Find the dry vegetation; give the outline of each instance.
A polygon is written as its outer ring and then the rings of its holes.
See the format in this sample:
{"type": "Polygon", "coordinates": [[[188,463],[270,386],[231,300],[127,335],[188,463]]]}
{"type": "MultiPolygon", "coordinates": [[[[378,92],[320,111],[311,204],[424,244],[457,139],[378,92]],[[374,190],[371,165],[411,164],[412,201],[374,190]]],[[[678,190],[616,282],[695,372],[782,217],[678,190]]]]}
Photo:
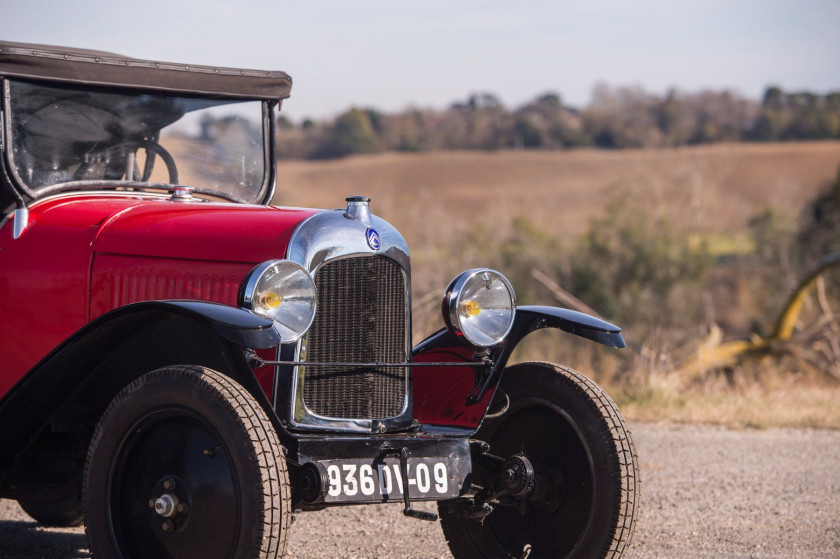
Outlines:
{"type": "MultiPolygon", "coordinates": [[[[587,149],[553,152],[536,151],[393,153],[319,162],[285,161],[279,164],[276,204],[339,208],[347,194],[370,195],[374,212],[399,227],[412,250],[415,340],[439,326],[438,299],[448,281],[463,268],[482,265],[496,266],[511,277],[525,303],[558,304],[551,291],[531,282],[530,267],[540,268],[569,291],[580,292],[572,283],[582,259],[593,257],[592,246],[611,246],[617,237],[638,235],[640,244],[666,239],[656,258],[668,258],[664,266],[677,266],[676,277],[654,277],[658,287],[639,286],[600,306],[598,298],[584,290],[585,302],[627,328],[630,351],[605,350],[554,332],[541,332],[529,339],[515,357],[557,360],[589,373],[608,387],[631,418],[650,420],[698,421],[755,426],[791,425],[840,428],[840,389],[833,375],[816,370],[787,350],[705,372],[698,383],[680,377],[679,365],[720,325],[725,340],[765,333],[803,268],[791,261],[793,232],[810,203],[836,179],[840,162],[840,141],[778,144],[726,144],[672,149],[605,151],[587,149]],[[697,257],[700,264],[686,272],[678,266],[697,257]],[[592,240],[606,230],[599,242],[592,240]]],[[[840,313],[836,292],[831,290],[833,311],[840,313]]],[[[612,272],[620,288],[623,272],[620,267],[612,272]]],[[[609,267],[611,262],[592,258],[593,265],[609,267]]]]}

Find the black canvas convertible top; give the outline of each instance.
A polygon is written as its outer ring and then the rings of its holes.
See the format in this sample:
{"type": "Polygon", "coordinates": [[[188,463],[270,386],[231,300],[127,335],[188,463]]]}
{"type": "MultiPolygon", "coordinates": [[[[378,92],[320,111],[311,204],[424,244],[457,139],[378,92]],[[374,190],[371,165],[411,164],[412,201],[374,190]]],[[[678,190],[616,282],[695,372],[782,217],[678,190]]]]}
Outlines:
{"type": "Polygon", "coordinates": [[[222,68],[143,60],[100,51],[62,47],[6,42],[0,42],[0,77],[13,77],[64,82],[73,84],[137,88],[147,90],[255,99],[283,99],[289,97],[292,81],[285,72],[222,68]]]}

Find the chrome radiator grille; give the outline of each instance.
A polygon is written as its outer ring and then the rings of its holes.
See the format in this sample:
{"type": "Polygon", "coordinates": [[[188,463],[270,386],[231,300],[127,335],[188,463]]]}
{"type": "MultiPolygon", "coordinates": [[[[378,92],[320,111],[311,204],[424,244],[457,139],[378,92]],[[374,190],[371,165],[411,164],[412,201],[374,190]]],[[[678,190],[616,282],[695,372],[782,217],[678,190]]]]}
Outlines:
{"type": "MultiPolygon", "coordinates": [[[[404,363],[407,359],[406,316],[407,295],[404,274],[400,267],[383,256],[345,258],[329,262],[316,271],[315,279],[318,291],[316,318],[304,341],[306,362],[404,363]]],[[[308,366],[302,376],[303,402],[312,413],[325,417],[355,419],[382,419],[397,416],[403,411],[406,395],[406,368],[372,368],[320,367],[308,366]]]]}

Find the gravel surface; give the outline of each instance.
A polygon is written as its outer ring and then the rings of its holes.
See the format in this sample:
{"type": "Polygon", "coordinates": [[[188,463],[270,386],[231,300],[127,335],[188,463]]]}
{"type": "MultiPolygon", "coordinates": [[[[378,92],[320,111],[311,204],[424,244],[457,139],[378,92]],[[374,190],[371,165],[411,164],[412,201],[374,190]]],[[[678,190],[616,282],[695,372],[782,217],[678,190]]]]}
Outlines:
{"type": "MultiPolygon", "coordinates": [[[[732,430],[714,427],[637,424],[633,428],[642,467],[642,512],[630,558],[840,558],[840,432],[809,430],[732,430]]],[[[290,556],[299,559],[364,558],[441,558],[450,557],[438,524],[403,518],[397,505],[344,508],[299,515],[291,530],[290,556]]],[[[0,558],[87,558],[83,529],[40,529],[13,501],[0,500],[0,558]]]]}

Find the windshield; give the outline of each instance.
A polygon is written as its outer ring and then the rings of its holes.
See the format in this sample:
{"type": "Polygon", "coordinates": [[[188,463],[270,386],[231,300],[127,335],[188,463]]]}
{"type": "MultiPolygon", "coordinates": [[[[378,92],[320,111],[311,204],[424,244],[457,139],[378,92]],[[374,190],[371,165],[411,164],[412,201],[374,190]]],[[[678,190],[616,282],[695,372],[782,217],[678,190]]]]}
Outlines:
{"type": "Polygon", "coordinates": [[[8,81],[11,143],[10,159],[15,173],[30,196],[37,197],[53,191],[94,186],[134,188],[159,188],[174,184],[193,186],[197,192],[245,202],[258,203],[265,197],[266,177],[262,102],[175,96],[137,92],[117,93],[110,89],[87,88],[16,81],[8,81]]]}

